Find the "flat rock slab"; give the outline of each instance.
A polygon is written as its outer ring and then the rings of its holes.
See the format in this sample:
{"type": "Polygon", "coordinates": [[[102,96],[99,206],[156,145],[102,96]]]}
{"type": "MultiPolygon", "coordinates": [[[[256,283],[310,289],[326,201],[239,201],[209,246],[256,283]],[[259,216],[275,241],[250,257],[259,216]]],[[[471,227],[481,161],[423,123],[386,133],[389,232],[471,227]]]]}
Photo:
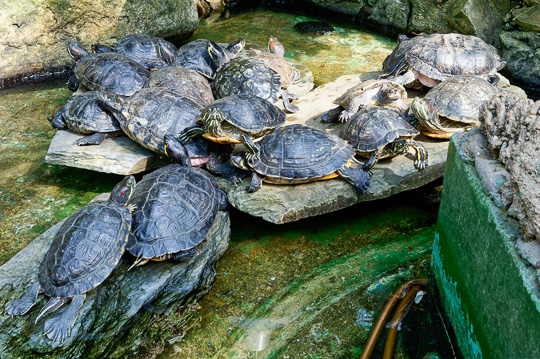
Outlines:
{"type": "MultiPolygon", "coordinates": [[[[167,261],[151,262],[128,271],[134,259],[126,253],[119,265],[103,283],[88,293],[69,337],[61,344],[50,341],[43,335],[43,322],[66,309],[64,307],[49,315],[37,325],[33,324],[37,315],[49,299],[41,293],[36,304],[27,314],[17,317],[11,317],[3,314],[7,302],[20,298],[25,292],[30,284],[36,281],[39,265],[61,223],[56,225],[37,238],[0,268],[0,334],[0,352],[3,358],[122,358],[138,355],[144,348],[143,339],[158,332],[161,338],[164,331],[172,329],[171,315],[163,315],[167,312],[174,313],[174,322],[182,322],[189,310],[180,312],[182,306],[189,308],[210,290],[215,279],[217,262],[228,246],[230,235],[229,213],[220,211],[206,239],[196,247],[199,253],[193,258],[184,262],[167,261]]],[[[152,343],[152,349],[156,349],[159,341],[152,343]]]]}

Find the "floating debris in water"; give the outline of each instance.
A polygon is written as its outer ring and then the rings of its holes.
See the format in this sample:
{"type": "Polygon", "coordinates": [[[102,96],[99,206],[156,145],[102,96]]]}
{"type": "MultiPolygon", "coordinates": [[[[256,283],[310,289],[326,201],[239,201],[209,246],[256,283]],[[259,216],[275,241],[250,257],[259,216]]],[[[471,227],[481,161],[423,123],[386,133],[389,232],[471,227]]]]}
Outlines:
{"type": "Polygon", "coordinates": [[[305,21],[294,24],[294,28],[303,33],[307,33],[313,36],[325,35],[329,35],[335,31],[333,26],[325,22],[321,21],[305,21]]]}

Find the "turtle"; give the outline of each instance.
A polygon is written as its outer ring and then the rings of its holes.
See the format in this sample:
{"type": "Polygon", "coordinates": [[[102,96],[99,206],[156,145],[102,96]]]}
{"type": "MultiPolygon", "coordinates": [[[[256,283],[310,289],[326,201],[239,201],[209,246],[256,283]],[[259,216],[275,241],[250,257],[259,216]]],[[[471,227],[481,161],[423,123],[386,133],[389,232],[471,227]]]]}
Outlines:
{"type": "Polygon", "coordinates": [[[208,80],[198,72],[194,70],[184,68],[180,66],[169,66],[154,71],[145,85],[146,88],[166,88],[171,89],[182,95],[189,97],[200,104],[204,107],[208,106],[215,100],[208,80]]]}
{"type": "Polygon", "coordinates": [[[110,90],[114,93],[119,95],[130,96],[138,90],[142,88],[150,76],[150,72],[140,64],[122,55],[115,53],[91,54],[86,51],[81,45],[74,41],[66,41],[68,51],[75,60],[74,74],[70,79],[68,83],[68,88],[73,91],[77,90],[80,82],[86,88],[90,90],[106,91],[110,90]]]}
{"type": "Polygon", "coordinates": [[[480,114],[482,110],[482,106],[490,101],[490,100],[499,90],[489,82],[481,78],[473,76],[457,76],[440,83],[432,88],[423,98],[417,97],[412,101],[411,108],[418,123],[417,126],[423,134],[431,137],[449,139],[453,133],[468,130],[473,127],[480,125],[480,114]]]}
{"type": "Polygon", "coordinates": [[[278,184],[298,184],[333,178],[339,176],[343,178],[361,192],[366,192],[370,182],[370,176],[361,168],[361,164],[354,157],[356,152],[346,141],[333,134],[317,129],[297,124],[279,127],[264,137],[252,148],[248,148],[248,151],[253,151],[249,157],[244,153],[232,153],[231,160],[232,164],[244,170],[252,170],[251,184],[247,192],[254,192],[260,189],[263,181],[278,184]]]}
{"type": "Polygon", "coordinates": [[[169,146],[164,146],[168,156],[175,159],[178,164],[172,164],[158,169],[145,176],[137,185],[133,194],[130,199],[129,204],[134,206],[132,231],[129,236],[126,250],[137,258],[131,267],[143,265],[150,260],[157,261],[172,259],[180,261],[189,259],[197,253],[194,247],[204,240],[213,224],[217,214],[218,210],[225,210],[227,206],[226,195],[220,188],[216,180],[204,170],[191,167],[185,153],[176,153],[170,150],[169,146]]]}
{"type": "Polygon", "coordinates": [[[340,122],[346,122],[356,113],[362,108],[372,105],[387,106],[398,109],[401,113],[406,113],[408,109],[408,105],[403,101],[407,99],[407,93],[404,87],[400,84],[394,81],[386,80],[373,79],[361,82],[355,86],[347,90],[344,94],[333,102],[340,106],[330,110],[325,114],[321,116],[321,121],[324,123],[334,122],[339,119],[340,122]]]}
{"type": "Polygon", "coordinates": [[[81,94],[74,93],[61,109],[57,111],[56,115],[51,119],[52,127],[59,129],[63,129],[67,128],[72,131],[78,133],[88,135],[77,140],[77,145],[99,145],[108,137],[116,135],[123,134],[120,125],[114,116],[104,109],[101,103],[99,94],[95,91],[88,91],[81,94]]]}
{"type": "Polygon", "coordinates": [[[223,46],[207,39],[198,39],[188,43],[179,48],[177,52],[178,56],[177,65],[197,71],[210,80],[213,79],[216,69],[221,65],[238,55],[245,45],[245,39],[241,38],[232,42],[227,46],[223,46]]]}
{"type": "Polygon", "coordinates": [[[294,28],[300,32],[310,34],[313,36],[322,35],[328,35],[334,32],[335,30],[333,26],[323,21],[309,20],[311,21],[305,21],[299,22],[294,25],[294,28]]]}
{"type": "Polygon", "coordinates": [[[428,153],[424,146],[413,139],[420,133],[407,120],[405,116],[396,110],[382,106],[368,106],[354,115],[341,129],[338,136],[350,143],[357,154],[370,159],[363,166],[363,171],[370,172],[379,159],[391,157],[407,153],[410,147],[414,148],[416,152],[416,156],[414,164],[418,170],[422,170],[426,168],[428,164],[428,153]]]}
{"type": "Polygon", "coordinates": [[[107,202],[96,202],[88,204],[71,215],[61,224],[40,264],[37,280],[20,299],[9,302],[4,309],[7,315],[25,315],[37,301],[38,294],[43,292],[51,298],[35,319],[36,324],[45,316],[57,309],[72,298],[71,304],[63,313],[46,321],[44,325],[45,335],[54,342],[61,342],[71,335],[71,331],[87,293],[102,283],[113,271],[118,264],[125,250],[132,222],[132,207],[128,205],[128,200],[135,187],[135,179],[131,176],[127,176],[114,188],[107,202]]]}
{"type": "Polygon", "coordinates": [[[252,140],[263,136],[273,129],[285,123],[286,119],[285,113],[275,105],[260,97],[254,95],[244,94],[233,95],[222,98],[215,101],[204,110],[201,118],[195,122],[202,124],[188,128],[179,136],[180,141],[187,144],[191,138],[200,135],[212,141],[219,143],[228,143],[237,144],[242,143],[250,148],[254,146],[252,140]]]}
{"type": "Polygon", "coordinates": [[[269,52],[262,52],[252,57],[266,64],[280,75],[282,88],[285,89],[300,78],[300,72],[288,61],[284,58],[285,50],[283,45],[275,36],[269,36],[268,47],[269,52]]]}
{"type": "Polygon", "coordinates": [[[276,103],[281,96],[284,107],[290,113],[298,112],[298,107],[291,105],[290,100],[296,98],[296,95],[291,95],[282,89],[281,80],[281,76],[275,71],[267,65],[257,59],[244,57],[237,57],[225,63],[217,69],[212,83],[212,87],[214,95],[217,99],[232,95],[244,93],[258,96],[267,100],[272,103],[276,103]]]}
{"type": "MultiPolygon", "coordinates": [[[[400,34],[397,40],[398,44],[391,54],[387,56],[383,62],[382,67],[382,73],[379,77],[379,79],[384,79],[391,76],[400,75],[395,73],[397,67],[402,66],[404,59],[405,54],[410,50],[412,46],[419,42],[424,41],[425,37],[425,34],[421,34],[417,36],[410,38],[403,34],[400,34]]],[[[419,89],[422,87],[422,83],[415,78],[408,80],[409,83],[404,83],[408,81],[402,81],[402,83],[407,87],[415,89],[419,89]]],[[[414,72],[410,74],[414,76],[414,72]]]]}
{"type": "Polygon", "coordinates": [[[177,51],[177,47],[173,44],[159,37],[145,34],[129,34],[113,44],[113,47],[97,44],[91,46],[94,52],[99,53],[104,53],[113,52],[127,57],[135,61],[143,66],[148,70],[152,71],[163,67],[173,65],[177,60],[178,56],[177,51]]]}
{"type": "Polygon", "coordinates": [[[394,63],[383,76],[390,78],[397,76],[404,72],[412,72],[415,76],[424,86],[432,87],[440,82],[459,75],[471,75],[491,80],[494,84],[499,78],[494,74],[506,64],[500,57],[496,49],[476,36],[451,33],[449,34],[439,34],[423,35],[419,38],[407,39],[403,37],[395,51],[399,51],[401,56],[390,55],[393,59],[386,64],[394,63]]]}
{"type": "Polygon", "coordinates": [[[101,94],[101,99],[104,105],[117,119],[126,135],[142,146],[158,154],[164,154],[164,148],[163,139],[166,134],[177,136],[186,128],[194,125],[201,114],[204,107],[187,96],[179,94],[172,90],[163,88],[144,88],[129,97],[118,96],[107,92],[101,94]]]}

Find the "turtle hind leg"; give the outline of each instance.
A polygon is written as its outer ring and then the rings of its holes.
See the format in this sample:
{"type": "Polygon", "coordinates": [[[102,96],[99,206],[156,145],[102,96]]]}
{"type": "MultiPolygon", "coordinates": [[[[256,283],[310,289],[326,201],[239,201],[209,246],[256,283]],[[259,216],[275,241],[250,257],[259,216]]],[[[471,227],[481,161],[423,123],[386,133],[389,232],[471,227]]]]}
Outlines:
{"type": "Polygon", "coordinates": [[[77,318],[79,311],[83,304],[85,299],[85,294],[80,294],[74,296],[68,308],[63,313],[52,318],[46,321],[44,325],[44,333],[49,339],[55,342],[61,342],[71,334],[71,330],[77,318]]]}
{"type": "Polygon", "coordinates": [[[250,184],[250,188],[248,190],[249,193],[252,193],[258,191],[262,186],[262,179],[256,172],[252,172],[252,176],[250,184]]]}
{"type": "Polygon", "coordinates": [[[333,109],[332,109],[321,115],[320,120],[321,123],[329,123],[338,122],[339,116],[343,110],[343,108],[341,107],[337,107],[333,109]]]}
{"type": "Polygon", "coordinates": [[[24,295],[20,299],[12,301],[7,304],[5,308],[5,314],[13,316],[17,316],[22,315],[28,312],[33,306],[36,303],[38,295],[41,291],[41,287],[39,283],[34,283],[24,295]]]}
{"type": "Polygon", "coordinates": [[[172,257],[173,260],[178,261],[185,261],[189,260],[193,258],[199,253],[197,249],[193,248],[186,250],[175,253],[172,257]]]}
{"type": "Polygon", "coordinates": [[[202,127],[198,126],[191,126],[193,127],[188,127],[178,135],[177,139],[184,144],[191,142],[191,138],[196,136],[205,134],[206,133],[206,129],[202,127]]]}
{"type": "Polygon", "coordinates": [[[283,103],[284,107],[288,112],[293,113],[297,112],[300,109],[296,106],[291,104],[290,101],[297,97],[296,95],[292,94],[290,94],[284,90],[281,90],[281,96],[283,103]]]}
{"type": "Polygon", "coordinates": [[[362,193],[366,193],[370,184],[370,177],[368,173],[359,167],[348,167],[345,166],[337,171],[338,174],[362,193]]]}
{"type": "Polygon", "coordinates": [[[375,151],[374,150],[368,161],[364,164],[362,169],[366,172],[371,173],[371,170],[377,162],[379,158],[383,155],[383,149],[379,149],[375,151]]]}
{"type": "Polygon", "coordinates": [[[83,137],[78,140],[77,141],[77,145],[81,146],[90,145],[98,145],[102,143],[108,136],[108,133],[102,133],[98,132],[91,135],[83,137]]]}
{"type": "Polygon", "coordinates": [[[37,324],[42,318],[48,314],[53,312],[62,306],[67,300],[66,298],[54,297],[52,297],[48,302],[42,309],[38,315],[34,323],[35,324],[37,324]]]}
{"type": "Polygon", "coordinates": [[[409,142],[410,146],[414,148],[416,152],[415,160],[414,164],[417,169],[420,170],[424,170],[428,165],[428,153],[425,147],[421,144],[414,140],[410,140],[409,142]]]}

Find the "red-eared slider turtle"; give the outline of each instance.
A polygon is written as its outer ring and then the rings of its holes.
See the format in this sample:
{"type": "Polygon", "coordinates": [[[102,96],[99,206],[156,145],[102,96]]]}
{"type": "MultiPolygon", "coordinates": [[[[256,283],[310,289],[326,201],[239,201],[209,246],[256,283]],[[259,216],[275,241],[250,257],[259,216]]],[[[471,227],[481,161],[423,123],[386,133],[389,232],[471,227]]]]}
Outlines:
{"type": "Polygon", "coordinates": [[[252,178],[249,192],[256,192],[261,186],[263,181],[278,184],[298,184],[333,178],[340,176],[350,183],[361,192],[366,191],[370,181],[369,175],[361,168],[361,164],[354,159],[355,151],[346,141],[332,134],[306,126],[296,124],[278,128],[261,139],[253,148],[253,152],[248,156],[242,153],[234,153],[231,157],[231,162],[238,167],[245,170],[252,170],[252,178]]]}
{"type": "Polygon", "coordinates": [[[123,130],[130,138],[144,147],[156,153],[164,154],[164,148],[163,139],[166,134],[177,136],[186,128],[194,125],[204,109],[201,105],[189,98],[179,94],[172,90],[159,88],[146,88],[138,91],[131,97],[116,96],[108,93],[102,95],[103,104],[116,116],[123,130]]]}
{"type": "Polygon", "coordinates": [[[345,122],[361,109],[371,105],[386,106],[395,108],[404,114],[408,109],[408,105],[405,104],[404,100],[407,99],[407,93],[404,87],[397,82],[386,80],[367,80],[347,90],[344,94],[333,102],[340,106],[329,111],[321,117],[321,121],[326,123],[330,122],[334,122],[339,119],[340,122],[345,122]]]}
{"type": "Polygon", "coordinates": [[[313,36],[320,35],[328,35],[334,32],[334,27],[329,24],[323,21],[309,20],[311,21],[307,21],[299,22],[294,25],[294,28],[300,32],[309,34],[313,36]]]}
{"type": "Polygon", "coordinates": [[[214,100],[210,84],[206,78],[196,71],[177,66],[173,67],[165,67],[155,71],[151,75],[145,86],[148,88],[167,88],[175,91],[180,94],[184,95],[191,98],[205,107],[211,104],[214,100]]]}
{"type": "MultiPolygon", "coordinates": [[[[290,113],[298,111],[297,107],[290,104],[290,96],[286,91],[281,88],[281,76],[267,65],[258,60],[251,58],[237,57],[220,66],[216,71],[212,87],[215,98],[220,98],[243,93],[258,96],[267,100],[273,104],[277,102],[281,95],[284,107],[290,113]]],[[[293,94],[293,98],[297,98],[293,94]]]]}
{"type": "Polygon", "coordinates": [[[266,64],[280,75],[282,88],[285,89],[300,78],[300,72],[288,61],[284,58],[285,50],[283,45],[278,40],[275,36],[270,36],[268,44],[268,48],[269,52],[263,52],[252,57],[266,64]]]}
{"type": "Polygon", "coordinates": [[[143,34],[128,34],[119,41],[113,44],[113,47],[96,44],[91,46],[95,53],[103,53],[114,52],[127,57],[135,61],[151,71],[166,66],[173,65],[176,61],[178,57],[176,46],[169,42],[159,37],[143,34]]]}
{"type": "Polygon", "coordinates": [[[191,249],[204,240],[214,221],[218,211],[226,208],[227,203],[225,194],[220,189],[216,180],[205,171],[198,168],[191,168],[184,154],[180,153],[181,158],[175,158],[176,154],[166,146],[167,155],[182,164],[174,164],[163,167],[145,176],[138,184],[129,202],[136,208],[133,214],[133,225],[126,249],[137,258],[133,266],[141,265],[150,260],[158,261],[167,259],[184,260],[193,255],[195,251],[191,249]]]}
{"type": "Polygon", "coordinates": [[[424,86],[432,87],[440,82],[459,75],[470,75],[498,81],[498,77],[492,77],[496,72],[505,65],[498,54],[496,49],[479,38],[471,35],[455,34],[433,34],[423,36],[417,40],[413,39],[401,42],[397,49],[404,43],[413,42],[410,47],[404,45],[399,51],[403,53],[402,58],[393,57],[392,75],[396,76],[405,71],[411,71],[424,86]]]}
{"type": "Polygon", "coordinates": [[[370,171],[379,159],[396,156],[402,154],[406,154],[411,146],[416,150],[416,158],[414,164],[417,169],[422,170],[428,165],[428,153],[424,146],[417,142],[413,138],[420,133],[412,126],[408,123],[406,118],[396,110],[385,107],[375,106],[371,106],[362,110],[352,117],[350,121],[345,124],[340,131],[339,136],[349,142],[357,153],[370,159],[364,165],[363,170],[370,171]]]}
{"type": "Polygon", "coordinates": [[[126,246],[132,221],[131,214],[127,202],[135,186],[135,179],[129,175],[114,188],[108,201],[91,203],[69,216],[54,235],[52,242],[39,267],[38,279],[20,299],[9,302],[6,306],[5,313],[9,315],[22,315],[28,312],[36,302],[39,293],[43,292],[51,298],[35,319],[36,324],[46,315],[56,310],[72,298],[71,304],[63,313],[46,321],[44,325],[44,332],[50,340],[61,342],[70,335],[71,331],[85,298],[85,293],[100,285],[112,272],[119,262],[126,246]]]}
{"type": "Polygon", "coordinates": [[[286,119],[285,113],[279,108],[262,98],[254,95],[243,94],[225,97],[215,101],[209,106],[204,111],[201,118],[197,122],[203,126],[196,126],[186,129],[179,138],[183,143],[188,143],[190,138],[200,135],[214,142],[237,144],[242,143],[249,147],[253,146],[251,139],[262,137],[273,129],[285,123],[286,119]]]}
{"type": "Polygon", "coordinates": [[[123,134],[120,125],[114,116],[104,109],[101,103],[99,94],[94,91],[89,91],[79,95],[75,93],[56,114],[52,120],[52,126],[58,129],[62,129],[66,128],[77,133],[89,135],[79,139],[77,145],[98,145],[109,136],[123,134]]]}
{"type": "Polygon", "coordinates": [[[212,41],[204,39],[195,40],[184,45],[177,50],[178,56],[177,64],[183,67],[197,71],[209,79],[213,79],[216,69],[221,65],[233,58],[237,56],[239,52],[245,47],[245,41],[242,37],[225,47],[218,44],[212,41]]]}
{"type": "Polygon", "coordinates": [[[142,88],[150,76],[150,72],[140,64],[122,55],[114,53],[90,54],[79,44],[73,41],[66,41],[69,54],[77,61],[74,70],[74,75],[69,79],[68,87],[74,91],[78,88],[79,82],[85,87],[90,90],[106,91],[109,90],[116,94],[126,96],[130,96],[138,90],[142,88]]]}
{"type": "Polygon", "coordinates": [[[477,77],[471,76],[457,76],[441,83],[434,87],[422,98],[416,97],[411,105],[411,109],[414,113],[415,117],[418,122],[418,128],[424,134],[431,137],[449,139],[453,133],[468,130],[473,127],[481,125],[479,119],[483,104],[487,103],[498,90],[487,81],[477,77]]]}

